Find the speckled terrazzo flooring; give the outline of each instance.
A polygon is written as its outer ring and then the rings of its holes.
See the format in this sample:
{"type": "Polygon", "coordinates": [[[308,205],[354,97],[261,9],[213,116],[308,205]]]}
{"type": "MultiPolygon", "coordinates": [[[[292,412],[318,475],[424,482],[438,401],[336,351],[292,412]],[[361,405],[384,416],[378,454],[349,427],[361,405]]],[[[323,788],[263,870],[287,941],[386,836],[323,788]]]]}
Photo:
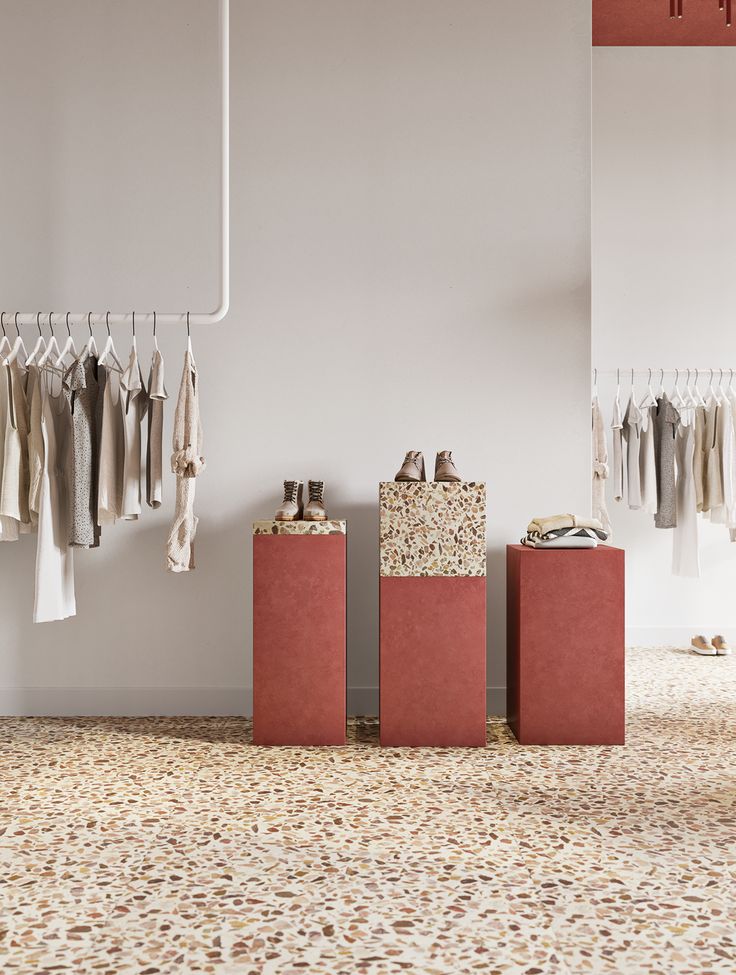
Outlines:
{"type": "Polygon", "coordinates": [[[628,746],[622,747],[519,747],[500,720],[490,720],[486,750],[379,749],[375,720],[352,721],[347,748],[253,748],[247,722],[238,718],[62,719],[3,719],[0,723],[0,971],[25,975],[37,973],[313,973],[523,973],[527,975],[733,973],[736,963],[736,658],[699,658],[679,650],[630,650],[628,746]]]}

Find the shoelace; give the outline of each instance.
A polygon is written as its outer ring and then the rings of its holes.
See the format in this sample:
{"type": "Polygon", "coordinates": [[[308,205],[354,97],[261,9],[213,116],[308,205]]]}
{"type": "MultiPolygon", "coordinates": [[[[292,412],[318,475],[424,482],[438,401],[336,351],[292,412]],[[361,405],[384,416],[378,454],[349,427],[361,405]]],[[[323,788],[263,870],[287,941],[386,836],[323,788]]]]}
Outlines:
{"type": "Polygon", "coordinates": [[[310,501],[316,501],[322,504],[323,500],[324,482],[318,481],[320,482],[310,482],[310,489],[309,493],[310,501]]]}
{"type": "Polygon", "coordinates": [[[297,481],[284,481],[284,502],[296,502],[297,498],[297,481]]]}

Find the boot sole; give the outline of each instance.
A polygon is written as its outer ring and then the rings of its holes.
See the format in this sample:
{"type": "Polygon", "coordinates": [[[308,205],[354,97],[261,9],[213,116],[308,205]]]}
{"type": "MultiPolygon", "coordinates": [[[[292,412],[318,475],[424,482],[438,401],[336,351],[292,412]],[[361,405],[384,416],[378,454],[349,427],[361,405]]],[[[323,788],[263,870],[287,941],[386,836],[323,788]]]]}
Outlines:
{"type": "Polygon", "coordinates": [[[308,521],[315,522],[323,522],[328,520],[326,516],[320,516],[316,517],[306,517],[302,520],[308,521]]]}
{"type": "Polygon", "coordinates": [[[301,516],[278,516],[273,520],[277,521],[290,522],[301,520],[303,520],[301,516]]]}

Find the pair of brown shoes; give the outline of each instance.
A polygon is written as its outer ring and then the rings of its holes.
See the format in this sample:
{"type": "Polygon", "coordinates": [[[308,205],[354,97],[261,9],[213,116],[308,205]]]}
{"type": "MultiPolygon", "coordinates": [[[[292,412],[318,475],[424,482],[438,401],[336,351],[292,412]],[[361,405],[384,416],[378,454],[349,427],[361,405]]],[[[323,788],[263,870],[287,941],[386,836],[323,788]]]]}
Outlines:
{"type": "Polygon", "coordinates": [[[309,498],[305,508],[303,501],[303,482],[298,480],[284,480],[284,498],[282,504],[276,509],[275,520],[280,521],[293,521],[297,520],[316,521],[327,521],[327,515],[324,503],[324,482],[308,480],[308,492],[309,498]]]}
{"type": "MultiPolygon", "coordinates": [[[[421,451],[408,451],[401,467],[395,477],[395,481],[412,482],[426,481],[424,457],[421,451]]],[[[462,480],[454,464],[451,451],[447,450],[438,452],[436,456],[434,481],[458,482],[462,480]]]]}

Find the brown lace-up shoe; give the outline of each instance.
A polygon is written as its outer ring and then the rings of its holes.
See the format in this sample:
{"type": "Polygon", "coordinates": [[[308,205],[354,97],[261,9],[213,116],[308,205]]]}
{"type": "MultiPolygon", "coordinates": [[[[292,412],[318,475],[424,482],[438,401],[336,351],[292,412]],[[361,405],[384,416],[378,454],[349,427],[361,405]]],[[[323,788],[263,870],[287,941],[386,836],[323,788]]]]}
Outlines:
{"type": "Polygon", "coordinates": [[[406,454],[404,461],[394,480],[413,482],[426,481],[425,466],[422,452],[410,450],[406,454]]]}
{"type": "Polygon", "coordinates": [[[308,484],[309,498],[304,510],[304,520],[309,521],[327,521],[327,514],[324,502],[324,482],[309,480],[308,484]]]}
{"type": "Polygon", "coordinates": [[[284,480],[284,498],[282,503],[277,509],[275,515],[275,520],[280,521],[288,521],[301,520],[303,516],[303,482],[295,480],[284,480]]]}
{"type": "Polygon", "coordinates": [[[459,482],[462,480],[454,464],[451,451],[447,450],[438,452],[436,456],[434,481],[459,482]]]}

